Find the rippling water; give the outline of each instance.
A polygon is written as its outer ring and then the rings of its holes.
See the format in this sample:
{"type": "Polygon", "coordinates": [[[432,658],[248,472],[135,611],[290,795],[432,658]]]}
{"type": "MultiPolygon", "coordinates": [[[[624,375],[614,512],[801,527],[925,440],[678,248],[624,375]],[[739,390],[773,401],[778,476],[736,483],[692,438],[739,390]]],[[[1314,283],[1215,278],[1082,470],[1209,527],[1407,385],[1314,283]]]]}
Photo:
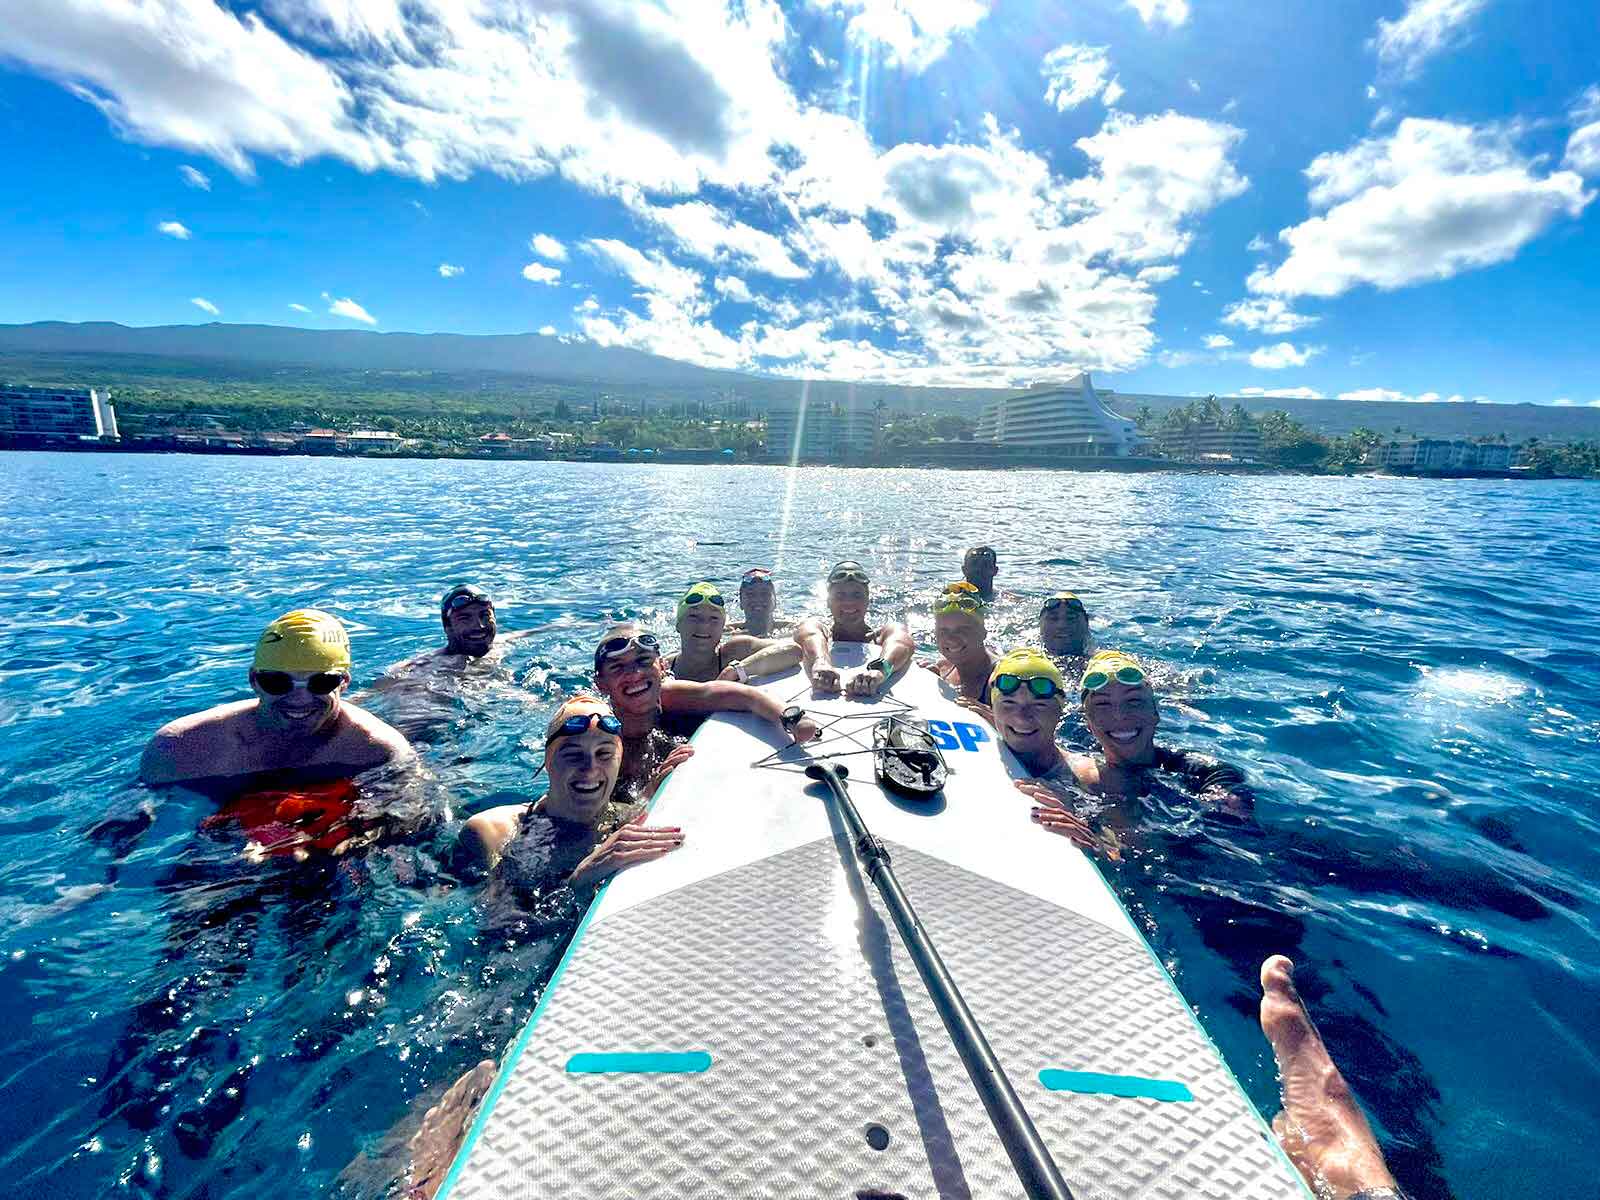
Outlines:
{"type": "Polygon", "coordinates": [[[999,641],[1028,630],[1038,594],[1068,586],[1089,598],[1097,638],[1161,661],[1166,740],[1212,751],[1246,767],[1258,786],[1258,831],[1219,831],[1164,813],[1113,879],[1258,1104],[1275,1107],[1272,1061],[1254,1024],[1255,966],[1271,950],[1290,952],[1329,1042],[1379,1125],[1396,1172],[1421,1198],[1592,1196],[1593,1169],[1581,1147],[1600,1141],[1600,956],[1595,927],[1600,643],[1600,489],[1582,484],[887,471],[0,454],[0,975],[0,1171],[17,1194],[219,1197],[382,1193],[395,1145],[385,1135],[474,1062],[497,1054],[535,1003],[571,916],[544,912],[508,926],[488,921],[449,869],[448,845],[461,813],[531,785],[543,721],[560,691],[579,685],[600,622],[627,613],[666,627],[676,592],[701,577],[731,583],[745,565],[776,566],[783,612],[814,607],[824,566],[848,554],[874,571],[881,608],[932,641],[925,593],[956,574],[962,546],[988,540],[1001,551],[999,641]],[[438,637],[436,596],[466,578],[498,596],[502,629],[538,628],[510,651],[504,671],[410,709],[384,695],[372,707],[418,732],[446,819],[430,833],[335,866],[246,866],[226,840],[196,832],[213,803],[183,789],[152,796],[133,785],[141,745],[167,719],[244,693],[250,645],[267,619],[306,603],[336,611],[352,629],[358,687],[438,637]]]}

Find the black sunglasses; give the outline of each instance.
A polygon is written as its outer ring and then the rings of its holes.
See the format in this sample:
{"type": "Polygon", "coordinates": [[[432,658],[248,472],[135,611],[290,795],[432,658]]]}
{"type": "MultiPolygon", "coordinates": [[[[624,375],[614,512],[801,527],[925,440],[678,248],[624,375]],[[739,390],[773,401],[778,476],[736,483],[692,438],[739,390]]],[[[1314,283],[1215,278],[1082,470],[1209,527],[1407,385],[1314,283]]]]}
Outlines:
{"type": "Polygon", "coordinates": [[[620,636],[604,640],[595,651],[595,669],[598,670],[605,658],[625,650],[634,645],[651,652],[654,656],[659,657],[660,649],[659,639],[653,634],[648,632],[642,632],[634,635],[620,636]]]}
{"type": "Polygon", "coordinates": [[[708,602],[718,607],[724,607],[726,602],[724,597],[719,594],[711,594],[693,591],[684,596],[681,602],[684,606],[693,606],[708,602]]]}
{"type": "Polygon", "coordinates": [[[582,734],[597,720],[601,730],[611,735],[620,736],[623,728],[619,719],[611,714],[599,713],[580,713],[568,717],[557,726],[547,731],[546,743],[559,737],[582,734]]]}
{"type": "Polygon", "coordinates": [[[1063,605],[1071,612],[1083,613],[1087,610],[1080,599],[1050,598],[1043,603],[1041,612],[1050,612],[1063,605]]]}
{"type": "Polygon", "coordinates": [[[492,601],[486,595],[471,593],[461,593],[453,596],[443,603],[442,609],[444,613],[454,612],[471,604],[483,604],[493,608],[492,601]]]}
{"type": "MultiPolygon", "coordinates": [[[[287,695],[295,686],[295,679],[289,673],[280,671],[257,671],[252,673],[255,683],[267,694],[275,696],[287,695]]],[[[348,681],[348,676],[342,673],[322,672],[311,675],[306,682],[306,688],[313,695],[323,696],[331,694],[348,681]]]]}

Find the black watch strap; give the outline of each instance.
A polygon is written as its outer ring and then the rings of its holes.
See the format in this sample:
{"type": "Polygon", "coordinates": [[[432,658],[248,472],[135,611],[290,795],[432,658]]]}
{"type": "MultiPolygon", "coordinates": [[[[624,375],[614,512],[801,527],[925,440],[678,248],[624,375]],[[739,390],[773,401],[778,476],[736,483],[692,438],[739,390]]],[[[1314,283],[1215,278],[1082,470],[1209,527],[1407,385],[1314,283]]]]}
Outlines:
{"type": "Polygon", "coordinates": [[[865,664],[865,670],[881,671],[887,675],[889,667],[886,659],[880,656],[865,664]]]}
{"type": "Polygon", "coordinates": [[[789,729],[798,724],[806,715],[804,710],[798,706],[790,706],[781,713],[780,723],[785,729],[789,729]]]}

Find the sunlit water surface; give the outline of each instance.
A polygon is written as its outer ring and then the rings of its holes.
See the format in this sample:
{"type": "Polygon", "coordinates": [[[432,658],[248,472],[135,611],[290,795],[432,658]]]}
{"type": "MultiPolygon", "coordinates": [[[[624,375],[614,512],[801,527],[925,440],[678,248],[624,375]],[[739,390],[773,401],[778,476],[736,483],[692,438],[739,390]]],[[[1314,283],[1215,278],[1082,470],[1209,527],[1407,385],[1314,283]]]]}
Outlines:
{"type": "Polygon", "coordinates": [[[1591,1150],[1600,1140],[1600,949],[1595,932],[1600,646],[1600,488],[1577,485],[1046,473],[976,473],[0,454],[0,952],[0,1172],[17,1195],[224,1197],[383,1193],[396,1130],[472,1063],[497,1054],[528,1015],[573,924],[569,910],[493,922],[450,870],[449,845],[462,817],[497,793],[534,793],[542,724],[562,690],[579,686],[601,621],[631,613],[666,629],[675,592],[702,578],[732,583],[746,565],[774,565],[784,612],[815,608],[826,563],[853,555],[874,573],[879,607],[931,641],[927,592],[955,574],[963,545],[996,544],[1008,598],[991,627],[1008,643],[1029,629],[1039,594],[1068,586],[1089,598],[1097,637],[1160,661],[1165,738],[1245,765],[1259,788],[1258,831],[1205,829],[1176,810],[1163,814],[1113,880],[1258,1104],[1275,1108],[1274,1068],[1254,1022],[1256,963],[1272,950],[1290,953],[1331,1047],[1377,1120],[1396,1171],[1418,1197],[1574,1197],[1594,1194],[1591,1150]],[[493,590],[505,628],[538,628],[492,673],[404,712],[383,696],[372,707],[418,732],[445,814],[431,832],[335,865],[243,864],[230,838],[196,830],[214,802],[182,789],[152,796],[133,785],[141,745],[167,719],[244,693],[250,645],[267,619],[306,603],[336,611],[352,628],[358,687],[438,637],[436,597],[463,578],[493,590]]]}

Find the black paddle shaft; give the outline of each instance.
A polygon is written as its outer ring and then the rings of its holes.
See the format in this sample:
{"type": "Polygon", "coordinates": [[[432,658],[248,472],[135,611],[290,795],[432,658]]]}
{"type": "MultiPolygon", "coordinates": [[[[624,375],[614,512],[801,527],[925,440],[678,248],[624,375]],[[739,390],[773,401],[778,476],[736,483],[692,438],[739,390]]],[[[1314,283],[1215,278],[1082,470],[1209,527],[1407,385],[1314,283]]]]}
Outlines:
{"type": "Polygon", "coordinates": [[[1030,1200],[1073,1200],[1070,1191],[1019,1098],[894,874],[888,851],[865,826],[844,784],[845,768],[814,762],[805,769],[808,776],[824,783],[835,800],[869,878],[877,888],[1005,1148],[1030,1200]]]}

